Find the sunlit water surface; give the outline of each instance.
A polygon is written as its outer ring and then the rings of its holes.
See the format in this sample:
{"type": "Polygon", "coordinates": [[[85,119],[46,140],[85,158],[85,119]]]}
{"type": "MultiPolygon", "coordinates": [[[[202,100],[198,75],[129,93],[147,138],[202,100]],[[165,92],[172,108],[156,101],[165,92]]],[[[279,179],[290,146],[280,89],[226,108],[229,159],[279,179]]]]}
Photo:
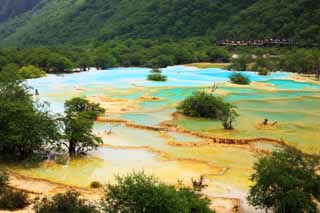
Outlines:
{"type": "MultiPolygon", "coordinates": [[[[50,107],[53,112],[62,113],[64,101],[73,97],[79,96],[84,97],[98,95],[102,95],[115,98],[123,98],[136,101],[140,108],[135,112],[108,115],[111,117],[125,119],[141,125],[158,126],[162,122],[167,121],[189,130],[197,131],[222,137],[245,138],[265,137],[283,140],[307,152],[316,152],[319,146],[320,130],[320,84],[314,83],[296,82],[288,79],[291,74],[282,72],[273,73],[268,76],[260,76],[252,72],[244,72],[254,82],[260,82],[262,86],[235,86],[228,83],[228,78],[232,72],[219,69],[199,69],[179,66],[164,68],[163,73],[168,76],[168,82],[151,82],[145,80],[150,70],[146,68],[118,68],[101,71],[94,71],[57,76],[53,75],[44,78],[29,80],[28,84],[40,92],[39,100],[50,102],[50,107]],[[224,131],[220,123],[216,121],[183,117],[174,121],[170,121],[178,103],[195,91],[208,90],[215,82],[218,87],[216,93],[236,105],[240,115],[235,125],[235,131],[224,131]],[[266,117],[272,122],[278,122],[274,129],[261,129],[257,127],[266,117]],[[138,99],[142,96],[160,97],[160,101],[142,101],[138,99]]],[[[71,161],[67,166],[56,165],[44,166],[30,170],[19,169],[22,173],[36,177],[46,178],[55,181],[86,187],[93,181],[97,180],[103,182],[111,181],[114,174],[123,174],[133,170],[137,171],[142,170],[155,175],[168,182],[175,182],[180,179],[189,182],[190,178],[205,174],[215,183],[215,190],[224,195],[231,192],[225,189],[219,189],[216,184],[231,186],[245,191],[250,183],[248,178],[252,172],[252,165],[255,159],[255,154],[248,149],[218,145],[214,146],[190,147],[174,147],[167,144],[169,140],[179,142],[202,142],[199,138],[174,132],[164,133],[129,128],[122,124],[110,124],[97,122],[94,127],[96,133],[103,137],[104,147],[90,153],[88,157],[71,161]],[[113,134],[106,134],[109,130],[113,134]]],[[[272,151],[273,145],[257,142],[256,147],[272,151]]]]}

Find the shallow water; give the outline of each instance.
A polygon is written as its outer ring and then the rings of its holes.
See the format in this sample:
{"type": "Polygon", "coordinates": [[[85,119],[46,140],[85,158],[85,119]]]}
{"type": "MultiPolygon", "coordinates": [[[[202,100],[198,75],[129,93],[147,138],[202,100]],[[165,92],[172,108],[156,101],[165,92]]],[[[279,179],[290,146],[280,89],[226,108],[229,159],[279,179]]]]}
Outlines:
{"type": "MultiPolygon", "coordinates": [[[[268,85],[260,86],[236,86],[226,83],[231,72],[220,69],[198,69],[179,66],[164,68],[163,73],[168,76],[168,82],[150,82],[145,80],[150,70],[146,68],[119,68],[102,71],[96,71],[57,76],[51,75],[45,78],[29,80],[27,84],[39,90],[40,94],[39,100],[51,102],[51,109],[55,112],[63,112],[63,102],[72,97],[102,95],[115,98],[123,98],[132,100],[140,106],[139,111],[108,115],[114,118],[125,119],[141,125],[158,126],[163,122],[171,120],[171,116],[179,102],[196,91],[205,90],[216,82],[219,87],[215,94],[220,94],[228,101],[236,105],[240,115],[236,123],[234,131],[224,131],[219,121],[182,117],[170,122],[186,129],[206,133],[220,137],[247,138],[266,137],[283,140],[308,152],[318,151],[320,134],[320,84],[296,82],[288,79],[290,73],[278,72],[268,76],[260,76],[252,72],[244,72],[253,82],[257,81],[268,85]],[[260,129],[259,124],[267,117],[271,122],[279,122],[270,129],[260,129]],[[144,101],[138,98],[142,96],[160,97],[159,101],[144,101]]],[[[96,152],[90,153],[90,157],[74,160],[67,166],[54,165],[44,166],[30,170],[19,170],[25,174],[79,186],[88,186],[91,181],[97,180],[103,182],[110,181],[115,174],[122,174],[135,170],[144,170],[170,182],[175,182],[181,178],[188,182],[193,177],[205,174],[214,181],[234,186],[245,191],[250,183],[248,178],[252,172],[252,167],[256,155],[247,147],[242,148],[218,145],[197,147],[176,147],[168,145],[168,141],[173,140],[180,143],[193,142],[202,142],[199,138],[174,132],[164,133],[129,128],[122,124],[111,124],[96,122],[94,128],[95,132],[103,138],[105,148],[101,148],[96,152]]],[[[261,142],[255,145],[261,149],[271,150],[275,146],[261,142]]]]}

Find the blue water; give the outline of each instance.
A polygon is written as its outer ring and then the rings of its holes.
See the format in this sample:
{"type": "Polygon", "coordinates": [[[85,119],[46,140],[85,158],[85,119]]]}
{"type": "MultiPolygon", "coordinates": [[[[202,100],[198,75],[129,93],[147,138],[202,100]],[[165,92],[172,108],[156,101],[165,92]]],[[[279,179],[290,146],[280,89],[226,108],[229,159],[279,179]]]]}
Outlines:
{"type": "MultiPolygon", "coordinates": [[[[126,90],[138,86],[158,88],[162,88],[156,92],[152,92],[149,95],[160,97],[162,100],[158,102],[145,102],[141,104],[144,108],[163,107],[180,101],[197,89],[196,87],[212,85],[215,82],[228,82],[232,72],[218,68],[200,69],[181,66],[174,66],[163,69],[163,74],[168,76],[168,82],[155,82],[146,80],[147,76],[150,72],[150,68],[116,68],[100,71],[94,71],[60,75],[49,75],[43,78],[27,80],[27,84],[40,92],[40,100],[50,102],[53,112],[63,112],[63,105],[64,101],[75,96],[90,96],[100,94],[116,97],[135,99],[144,94],[147,89],[128,94],[124,94],[112,92],[111,88],[126,90]],[[85,90],[75,89],[80,88],[85,90]]],[[[260,76],[253,72],[241,72],[246,75],[253,81],[258,81],[270,83],[274,85],[276,89],[285,90],[320,89],[320,85],[308,83],[304,83],[286,80],[290,74],[285,72],[276,72],[266,76],[260,76]]],[[[287,97],[288,93],[278,93],[262,92],[251,88],[241,87],[239,88],[226,88],[232,94],[227,98],[232,101],[251,99],[259,99],[270,98],[270,96],[281,98],[287,97]]],[[[293,93],[288,96],[296,97],[302,94],[293,93]]]]}
{"type": "MultiPolygon", "coordinates": [[[[119,88],[126,88],[130,87],[134,84],[144,86],[181,86],[185,87],[190,86],[201,86],[210,85],[214,82],[227,82],[232,72],[225,70],[216,68],[204,69],[198,69],[181,66],[175,66],[163,69],[163,74],[168,76],[168,82],[160,82],[146,81],[147,76],[151,70],[147,68],[116,68],[100,71],[94,71],[61,75],[60,76],[50,75],[48,77],[28,80],[28,83],[32,86],[41,90],[48,90],[53,89],[55,85],[59,85],[68,88],[76,85],[81,87],[85,87],[89,85],[104,86],[109,86],[119,88]]],[[[253,81],[266,81],[272,79],[282,79],[288,77],[290,73],[281,72],[273,73],[268,76],[260,76],[253,72],[242,72],[246,75],[253,81]]]]}

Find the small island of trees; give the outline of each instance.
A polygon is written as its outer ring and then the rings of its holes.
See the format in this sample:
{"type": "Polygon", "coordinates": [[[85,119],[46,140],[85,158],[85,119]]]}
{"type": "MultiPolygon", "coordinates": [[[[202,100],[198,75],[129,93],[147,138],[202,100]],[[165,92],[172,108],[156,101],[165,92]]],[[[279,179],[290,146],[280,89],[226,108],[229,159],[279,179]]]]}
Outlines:
{"type": "Polygon", "coordinates": [[[221,98],[205,92],[195,92],[195,93],[181,102],[177,108],[178,112],[191,117],[207,118],[215,120],[221,120],[222,124],[225,129],[229,130],[233,129],[233,123],[238,115],[238,114],[235,110],[235,106],[231,104],[226,102],[221,98]]]}
{"type": "Polygon", "coordinates": [[[167,81],[167,76],[163,75],[161,69],[157,68],[153,68],[150,72],[151,73],[147,76],[147,80],[152,81],[163,81],[161,82],[167,81]]]}
{"type": "Polygon", "coordinates": [[[250,80],[248,76],[241,74],[243,73],[237,72],[235,72],[231,74],[229,78],[230,78],[230,82],[234,84],[245,85],[249,85],[251,81],[250,80]]]}

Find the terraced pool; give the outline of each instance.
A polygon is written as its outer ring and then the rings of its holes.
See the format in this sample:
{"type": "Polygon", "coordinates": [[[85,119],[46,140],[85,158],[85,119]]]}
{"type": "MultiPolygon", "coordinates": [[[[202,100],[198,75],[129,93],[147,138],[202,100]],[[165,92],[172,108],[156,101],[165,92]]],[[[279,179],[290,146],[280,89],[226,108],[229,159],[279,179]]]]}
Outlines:
{"type": "MultiPolygon", "coordinates": [[[[223,138],[267,138],[282,140],[307,152],[316,152],[320,142],[320,85],[316,82],[298,82],[290,79],[290,74],[282,72],[273,73],[268,76],[260,76],[252,72],[245,72],[253,82],[250,86],[236,86],[228,83],[228,77],[232,72],[220,69],[199,69],[180,66],[173,66],[163,70],[164,74],[168,76],[168,82],[150,82],[145,80],[150,70],[146,68],[119,68],[100,71],[95,71],[57,76],[51,75],[45,78],[29,80],[28,84],[40,92],[39,100],[50,102],[52,111],[57,112],[63,112],[63,104],[65,100],[77,96],[87,97],[92,96],[102,96],[130,100],[139,107],[135,110],[118,113],[108,113],[108,117],[122,120],[141,125],[159,127],[164,123],[174,125],[184,129],[223,138]],[[208,90],[215,83],[218,87],[214,94],[223,96],[227,100],[235,104],[240,115],[236,123],[234,131],[225,131],[219,122],[205,119],[197,119],[180,116],[173,118],[172,114],[180,101],[194,92],[200,90],[208,90]],[[266,118],[277,124],[270,128],[262,128],[260,124],[266,118]],[[150,100],[140,97],[155,97],[157,100],[150,100]]],[[[194,136],[177,132],[152,131],[145,129],[131,128],[124,123],[110,123],[96,122],[94,131],[103,138],[104,145],[84,159],[76,159],[66,166],[47,164],[31,170],[17,169],[24,174],[79,186],[88,187],[91,181],[98,180],[102,182],[110,181],[115,174],[121,174],[134,170],[144,170],[170,182],[182,180],[188,183],[191,177],[197,177],[204,173],[211,181],[209,189],[220,195],[236,196],[230,188],[245,191],[250,183],[248,178],[252,172],[252,166],[255,159],[255,154],[249,146],[212,145],[194,146],[171,146],[169,141],[184,143],[192,142],[197,143],[204,143],[204,139],[194,136]]],[[[257,142],[254,147],[271,151],[275,146],[261,142],[257,142]]]]}

